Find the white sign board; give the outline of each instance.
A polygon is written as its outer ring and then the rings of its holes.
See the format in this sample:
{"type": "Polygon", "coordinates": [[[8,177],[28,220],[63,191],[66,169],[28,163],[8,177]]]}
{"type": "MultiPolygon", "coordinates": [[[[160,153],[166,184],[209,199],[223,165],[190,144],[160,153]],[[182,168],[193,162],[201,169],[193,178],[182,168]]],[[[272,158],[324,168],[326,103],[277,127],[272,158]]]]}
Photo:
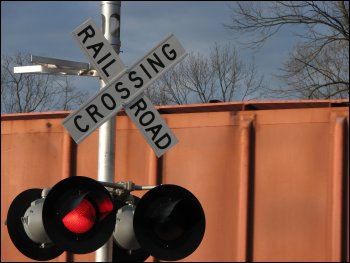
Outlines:
{"type": "Polygon", "coordinates": [[[127,113],[139,128],[156,153],[158,157],[164,153],[170,148],[177,143],[177,139],[165,123],[148,98],[143,95],[143,91],[160,76],[186,56],[186,51],[172,34],[162,41],[129,69],[126,69],[116,53],[92,21],[88,20],[72,32],[75,39],[92,64],[99,73],[102,78],[107,84],[101,91],[89,100],[76,111],[69,115],[63,122],[64,127],[68,130],[74,140],[79,143],[101,125],[110,118],[116,115],[119,110],[124,106],[127,113]],[[169,141],[165,142],[165,138],[169,141]]]}
{"type": "Polygon", "coordinates": [[[73,37],[83,52],[84,53],[105,83],[107,83],[112,80],[115,76],[125,70],[126,68],[113,48],[108,42],[96,25],[91,19],[89,19],[81,25],[75,29],[72,33],[73,37]]]}
{"type": "Polygon", "coordinates": [[[155,152],[158,157],[164,154],[164,153],[178,142],[177,138],[173,134],[162,118],[154,107],[150,100],[142,94],[126,105],[125,109],[127,113],[131,118],[142,133],[155,152]]]}

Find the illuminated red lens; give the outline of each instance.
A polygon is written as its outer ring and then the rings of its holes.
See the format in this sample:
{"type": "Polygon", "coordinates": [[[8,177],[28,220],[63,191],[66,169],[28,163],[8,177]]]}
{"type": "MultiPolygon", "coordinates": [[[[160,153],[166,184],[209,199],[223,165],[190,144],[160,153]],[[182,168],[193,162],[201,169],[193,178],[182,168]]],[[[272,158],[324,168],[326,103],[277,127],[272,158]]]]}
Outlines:
{"type": "Polygon", "coordinates": [[[108,199],[106,199],[104,200],[98,204],[100,215],[99,221],[103,220],[109,213],[113,211],[113,203],[108,199]]]}
{"type": "Polygon", "coordinates": [[[83,199],[79,205],[73,210],[64,216],[62,220],[65,227],[69,230],[74,233],[81,234],[86,232],[90,230],[93,226],[95,222],[96,218],[96,212],[94,206],[88,200],[84,199],[83,199]]]}

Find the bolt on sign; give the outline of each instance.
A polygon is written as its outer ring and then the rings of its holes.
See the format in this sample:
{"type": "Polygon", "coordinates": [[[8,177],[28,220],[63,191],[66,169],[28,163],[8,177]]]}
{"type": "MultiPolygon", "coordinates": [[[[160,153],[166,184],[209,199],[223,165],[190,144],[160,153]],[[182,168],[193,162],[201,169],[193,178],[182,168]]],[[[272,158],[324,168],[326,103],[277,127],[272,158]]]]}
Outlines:
{"type": "Polygon", "coordinates": [[[185,50],[172,33],[159,43],[142,58],[129,68],[125,67],[118,55],[111,46],[93,21],[89,19],[72,32],[72,36],[106,84],[99,92],[85,103],[77,110],[65,118],[63,122],[64,127],[68,130],[75,142],[79,143],[106,121],[115,116],[120,109],[124,107],[126,112],[141,132],[155,152],[158,157],[162,155],[178,142],[177,138],[172,132],[149,99],[144,94],[145,89],[163,74],[173,66],[179,62],[187,55],[185,50]]]}

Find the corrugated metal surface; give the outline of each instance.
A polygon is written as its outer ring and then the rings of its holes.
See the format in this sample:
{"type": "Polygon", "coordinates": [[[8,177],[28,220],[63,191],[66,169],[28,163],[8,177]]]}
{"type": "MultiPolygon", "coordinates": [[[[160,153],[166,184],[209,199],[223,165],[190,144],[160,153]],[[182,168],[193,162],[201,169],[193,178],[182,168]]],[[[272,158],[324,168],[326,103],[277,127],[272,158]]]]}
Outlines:
{"type": "MultiPolygon", "coordinates": [[[[202,204],[206,214],[207,226],[204,238],[199,248],[183,261],[335,261],[348,260],[348,145],[349,102],[345,100],[328,101],[280,101],[208,104],[179,106],[163,106],[158,108],[180,142],[159,160],[129,118],[122,112],[117,116],[116,163],[115,181],[131,180],[138,184],[172,183],[185,187],[195,194],[202,204]]],[[[98,130],[77,146],[73,143],[60,124],[68,112],[2,115],[1,128],[1,161],[1,253],[1,261],[31,261],[19,253],[10,241],[4,221],[10,204],[17,194],[29,188],[42,188],[51,186],[69,175],[82,175],[97,179],[98,130]]],[[[94,253],[83,255],[63,255],[52,261],[94,261],[94,253]]]]}

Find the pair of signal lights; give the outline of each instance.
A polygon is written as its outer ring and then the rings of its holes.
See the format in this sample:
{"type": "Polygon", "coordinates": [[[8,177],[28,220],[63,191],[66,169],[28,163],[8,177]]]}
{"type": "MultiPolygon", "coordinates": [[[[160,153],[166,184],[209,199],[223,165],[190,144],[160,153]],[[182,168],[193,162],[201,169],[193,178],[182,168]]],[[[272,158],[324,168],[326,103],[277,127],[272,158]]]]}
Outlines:
{"type": "Polygon", "coordinates": [[[182,259],[194,252],[201,242],[205,231],[205,217],[203,209],[199,201],[191,192],[179,186],[167,184],[156,186],[143,195],[141,199],[128,193],[123,195],[112,195],[103,184],[88,177],[74,176],[61,181],[49,189],[29,189],[19,194],[13,201],[10,206],[7,217],[7,225],[10,238],[20,252],[31,259],[43,261],[53,259],[65,251],[77,254],[83,254],[92,252],[99,248],[108,241],[112,234],[114,238],[113,251],[113,261],[143,261],[151,255],[160,260],[172,261],[182,259]]]}

